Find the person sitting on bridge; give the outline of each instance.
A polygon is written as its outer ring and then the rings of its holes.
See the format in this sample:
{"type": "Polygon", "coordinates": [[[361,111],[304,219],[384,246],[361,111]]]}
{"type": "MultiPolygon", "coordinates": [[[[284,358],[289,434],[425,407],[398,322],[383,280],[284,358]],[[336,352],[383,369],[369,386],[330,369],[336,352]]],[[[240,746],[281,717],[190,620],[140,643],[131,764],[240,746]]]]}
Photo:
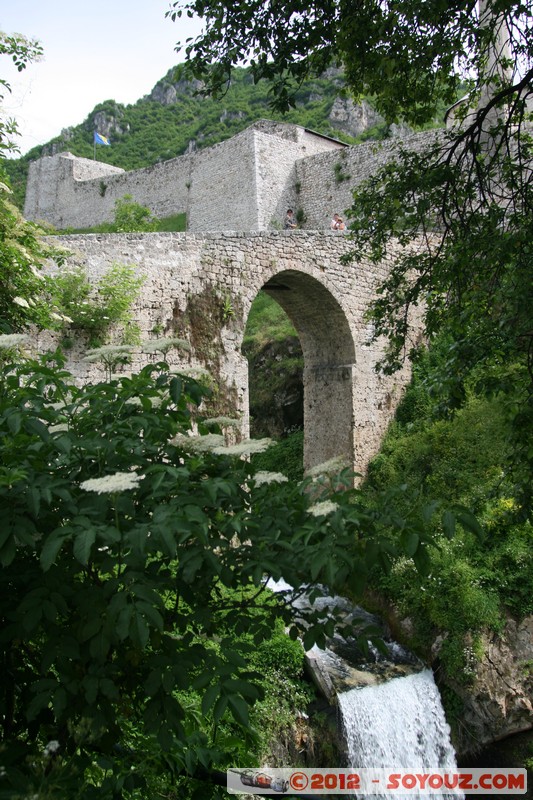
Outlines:
{"type": "Polygon", "coordinates": [[[332,230],[345,230],[345,224],[341,217],[340,217],[338,213],[335,213],[331,222],[330,226],[332,230]]]}
{"type": "Polygon", "coordinates": [[[287,229],[296,229],[298,226],[294,218],[294,213],[292,209],[288,209],[286,215],[284,228],[287,229]]]}

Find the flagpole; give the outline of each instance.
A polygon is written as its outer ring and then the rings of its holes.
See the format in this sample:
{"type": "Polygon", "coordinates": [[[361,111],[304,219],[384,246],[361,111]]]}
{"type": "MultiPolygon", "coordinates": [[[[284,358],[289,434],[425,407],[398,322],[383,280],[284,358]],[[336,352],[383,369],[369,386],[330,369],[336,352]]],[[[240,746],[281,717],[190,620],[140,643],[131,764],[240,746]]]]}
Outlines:
{"type": "Polygon", "coordinates": [[[93,132],[93,160],[96,160],[96,139],[93,132]]]}

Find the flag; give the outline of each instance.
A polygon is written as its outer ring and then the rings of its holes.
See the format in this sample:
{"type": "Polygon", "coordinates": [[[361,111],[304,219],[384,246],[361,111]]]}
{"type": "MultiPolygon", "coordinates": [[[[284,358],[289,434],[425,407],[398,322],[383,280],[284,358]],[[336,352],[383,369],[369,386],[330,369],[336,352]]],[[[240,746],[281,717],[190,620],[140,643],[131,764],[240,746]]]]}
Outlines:
{"type": "Polygon", "coordinates": [[[110,146],[110,143],[108,139],[104,136],[95,131],[94,134],[94,143],[97,144],[105,145],[110,146]]]}

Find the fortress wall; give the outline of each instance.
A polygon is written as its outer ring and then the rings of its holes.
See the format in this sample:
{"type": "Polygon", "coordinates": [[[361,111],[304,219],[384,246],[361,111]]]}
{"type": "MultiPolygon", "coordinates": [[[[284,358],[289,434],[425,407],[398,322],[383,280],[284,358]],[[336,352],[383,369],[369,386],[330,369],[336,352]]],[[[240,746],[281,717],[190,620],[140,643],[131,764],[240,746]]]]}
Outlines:
{"type": "Polygon", "coordinates": [[[343,151],[345,146],[333,140],[309,132],[302,128],[289,127],[289,132],[294,131],[294,137],[279,135],[256,135],[257,195],[259,229],[269,230],[283,225],[287,208],[291,207],[296,211],[300,205],[299,188],[295,168],[295,164],[300,160],[316,154],[343,151]]]}
{"type": "Polygon", "coordinates": [[[27,219],[47,221],[59,229],[90,227],[113,219],[115,201],[130,194],[134,201],[149,208],[158,218],[180,213],[187,213],[188,229],[192,231],[221,230],[254,230],[274,227],[276,221],[282,222],[288,205],[297,205],[293,178],[295,161],[323,151],[345,149],[340,143],[312,133],[298,126],[262,120],[230,139],[201,151],[183,156],[142,169],[128,172],[91,159],[80,159],[67,152],[30,163],[25,209],[27,219]]]}
{"type": "Polygon", "coordinates": [[[26,195],[25,216],[32,220],[44,220],[59,228],[79,228],[90,227],[113,219],[115,201],[129,193],[134,201],[148,207],[156,216],[164,217],[177,213],[187,213],[191,230],[244,229],[257,229],[257,210],[255,200],[255,176],[253,132],[249,129],[229,140],[194,154],[189,154],[139,170],[126,172],[102,163],[63,154],[41,159],[31,164],[26,195]],[[231,223],[227,218],[231,209],[231,223]]]}
{"type": "Polygon", "coordinates": [[[249,128],[228,140],[195,154],[191,167],[187,225],[190,232],[225,230],[257,230],[256,178],[254,152],[254,131],[249,128]]]}
{"type": "Polygon", "coordinates": [[[58,228],[73,227],[85,227],[87,219],[96,215],[101,222],[109,217],[112,202],[101,197],[100,184],[126,174],[122,169],[88,159],[78,158],[69,153],[63,153],[50,157],[45,157],[30,163],[25,202],[24,214],[26,218],[35,221],[46,221],[58,228]],[[80,185],[86,189],[79,192],[80,185]]]}
{"type": "Polygon", "coordinates": [[[90,227],[113,219],[115,201],[129,193],[135,201],[150,208],[158,217],[186,211],[187,183],[190,170],[190,160],[187,156],[140,170],[130,172],[98,162],[79,158],[67,153],[38,160],[30,164],[25,206],[25,217],[34,221],[45,220],[59,229],[73,227],[79,228],[90,227]]]}
{"type": "Polygon", "coordinates": [[[296,180],[300,187],[300,204],[306,216],[305,228],[318,230],[329,227],[333,213],[342,213],[352,205],[352,188],[375,173],[384,164],[391,160],[401,146],[414,151],[419,151],[431,143],[438,134],[434,129],[415,134],[402,140],[386,140],[382,142],[370,142],[348,147],[339,152],[321,153],[298,161],[295,170],[296,180]]]}

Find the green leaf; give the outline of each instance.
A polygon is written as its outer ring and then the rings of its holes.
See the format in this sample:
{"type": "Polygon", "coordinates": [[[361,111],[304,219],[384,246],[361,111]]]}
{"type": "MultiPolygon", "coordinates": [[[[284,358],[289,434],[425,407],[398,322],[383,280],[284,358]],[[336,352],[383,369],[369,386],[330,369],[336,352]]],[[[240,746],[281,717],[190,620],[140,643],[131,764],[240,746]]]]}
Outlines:
{"type": "Polygon", "coordinates": [[[15,411],[7,415],[7,423],[9,430],[14,436],[19,433],[21,427],[23,416],[19,411],[15,411]]]}
{"type": "Polygon", "coordinates": [[[171,397],[174,403],[178,404],[182,393],[183,383],[181,379],[174,377],[170,382],[169,389],[171,397]]]}
{"type": "Polygon", "coordinates": [[[146,693],[149,697],[152,697],[158,692],[161,685],[162,677],[162,673],[160,668],[154,668],[151,672],[146,680],[144,684],[144,688],[146,693]]]}
{"type": "Polygon", "coordinates": [[[214,684],[208,688],[202,698],[201,708],[204,715],[208,713],[215,701],[220,695],[220,685],[214,684]]]}
{"type": "Polygon", "coordinates": [[[425,547],[420,546],[413,555],[413,559],[416,567],[418,571],[421,575],[427,575],[429,571],[431,564],[429,556],[425,547]]]}
{"type": "Polygon", "coordinates": [[[73,552],[75,558],[83,565],[87,565],[90,556],[90,552],[96,538],[96,531],[93,527],[93,529],[78,533],[74,541],[73,552]]]}
{"type": "Polygon", "coordinates": [[[101,628],[103,624],[103,621],[99,615],[94,614],[88,617],[86,622],[82,627],[79,638],[81,642],[87,641],[95,636],[101,628]]]}
{"type": "Polygon", "coordinates": [[[216,702],[214,707],[213,714],[215,724],[219,724],[218,723],[224,714],[227,708],[228,702],[228,698],[224,696],[219,696],[216,702]]]}
{"type": "Polygon", "coordinates": [[[48,428],[42,421],[34,417],[30,417],[25,419],[25,428],[27,432],[31,434],[35,434],[45,442],[49,441],[51,438],[48,428]]]}
{"type": "Polygon", "coordinates": [[[227,699],[232,714],[236,720],[238,722],[245,727],[249,727],[249,722],[248,707],[243,698],[238,695],[230,695],[227,699]]]}
{"type": "Polygon", "coordinates": [[[109,636],[104,626],[90,641],[89,649],[91,656],[101,663],[105,662],[111,646],[111,642],[109,636]]]}
{"type": "Polygon", "coordinates": [[[467,509],[463,507],[457,507],[458,509],[456,516],[457,519],[465,529],[471,532],[482,542],[485,538],[485,532],[475,516],[467,509]]]}
{"type": "Polygon", "coordinates": [[[451,511],[447,509],[443,512],[442,517],[442,525],[445,536],[449,539],[453,538],[455,534],[455,530],[456,520],[455,514],[451,511]]]}
{"type": "Polygon", "coordinates": [[[84,690],[86,702],[90,705],[94,704],[98,693],[99,681],[97,677],[93,675],[88,675],[83,678],[82,685],[84,690]]]}
{"type": "Polygon", "coordinates": [[[115,631],[120,641],[124,641],[127,637],[129,632],[133,610],[133,606],[129,605],[120,610],[115,626],[115,631]]]}
{"type": "Polygon", "coordinates": [[[149,627],[144,617],[138,613],[134,613],[131,620],[129,632],[130,637],[136,647],[144,650],[149,640],[150,632],[149,627]]]}
{"type": "Polygon", "coordinates": [[[43,571],[48,571],[56,559],[66,538],[66,536],[61,532],[56,531],[47,538],[43,546],[40,557],[40,561],[43,571]]]}
{"type": "Polygon", "coordinates": [[[34,517],[38,517],[40,508],[40,501],[41,497],[39,489],[33,485],[29,487],[28,494],[28,504],[30,508],[31,512],[34,517]]]}
{"type": "Polygon", "coordinates": [[[419,535],[415,532],[403,531],[401,535],[401,543],[405,553],[409,557],[413,557],[419,545],[420,539],[419,535]]]}

